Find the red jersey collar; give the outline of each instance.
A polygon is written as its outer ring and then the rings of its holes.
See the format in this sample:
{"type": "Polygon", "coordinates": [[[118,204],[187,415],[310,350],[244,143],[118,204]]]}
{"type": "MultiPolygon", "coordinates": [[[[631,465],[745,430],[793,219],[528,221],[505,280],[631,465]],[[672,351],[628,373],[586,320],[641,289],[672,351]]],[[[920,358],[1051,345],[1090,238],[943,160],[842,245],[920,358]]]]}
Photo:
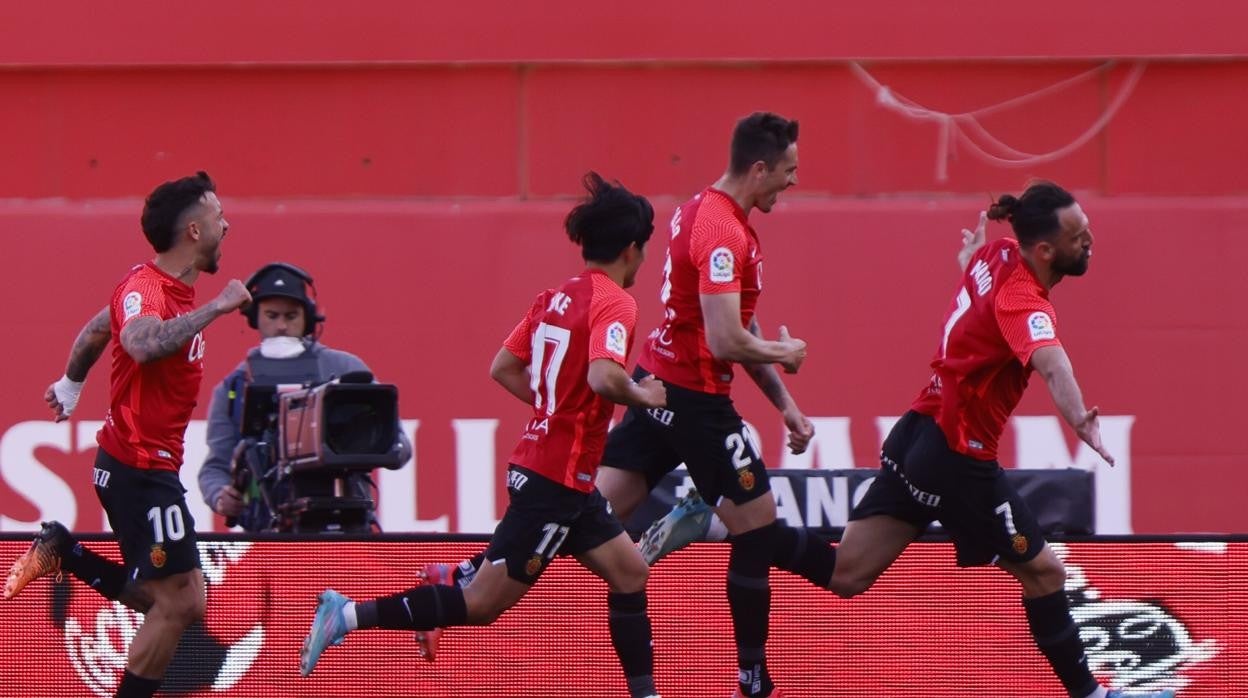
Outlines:
{"type": "Polygon", "coordinates": [[[188,291],[193,291],[193,287],[177,278],[172,276],[158,267],[155,263],[149,260],[143,263],[144,265],[166,279],[183,288],[188,291]]]}
{"type": "Polygon", "coordinates": [[[746,212],[740,206],[736,200],[725,192],[711,186],[706,188],[705,192],[714,193],[724,198],[731,204],[734,214],[741,223],[752,230],[752,226],[750,226],[746,212]]]}
{"type": "Polygon", "coordinates": [[[1003,239],[1013,252],[1018,258],[1018,264],[1024,268],[1029,278],[1041,297],[1047,300],[1049,291],[1038,277],[1035,271],[1021,253],[1021,246],[1017,239],[1008,237],[1003,239]]]}

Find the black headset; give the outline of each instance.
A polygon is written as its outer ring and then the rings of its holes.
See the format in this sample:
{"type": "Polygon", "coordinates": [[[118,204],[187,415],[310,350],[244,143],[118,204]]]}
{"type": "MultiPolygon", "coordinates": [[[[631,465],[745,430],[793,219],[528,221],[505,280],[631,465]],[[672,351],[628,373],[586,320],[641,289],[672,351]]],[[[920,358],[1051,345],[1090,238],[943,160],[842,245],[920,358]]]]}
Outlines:
{"type": "MultiPolygon", "coordinates": [[[[286,271],[301,280],[304,284],[303,303],[305,311],[305,336],[316,336],[320,323],[324,322],[325,317],[319,314],[316,299],[316,292],[313,279],[307,272],[296,266],[282,262],[274,262],[261,267],[246,280],[245,285],[249,293],[255,294],[261,281],[268,275],[279,270],[286,271]]],[[[254,301],[241,311],[247,319],[249,326],[254,329],[258,329],[258,303],[254,301]]]]}

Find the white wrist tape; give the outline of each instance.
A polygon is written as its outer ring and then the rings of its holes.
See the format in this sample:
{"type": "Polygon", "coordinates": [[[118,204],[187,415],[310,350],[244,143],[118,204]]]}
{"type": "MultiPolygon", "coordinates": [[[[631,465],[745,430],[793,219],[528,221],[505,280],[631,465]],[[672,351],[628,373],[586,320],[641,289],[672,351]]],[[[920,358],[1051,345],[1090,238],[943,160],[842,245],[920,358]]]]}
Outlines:
{"type": "Polygon", "coordinates": [[[57,401],[61,404],[63,413],[67,417],[71,415],[76,406],[85,383],[71,380],[66,376],[64,376],[53,384],[53,390],[57,401]]]}

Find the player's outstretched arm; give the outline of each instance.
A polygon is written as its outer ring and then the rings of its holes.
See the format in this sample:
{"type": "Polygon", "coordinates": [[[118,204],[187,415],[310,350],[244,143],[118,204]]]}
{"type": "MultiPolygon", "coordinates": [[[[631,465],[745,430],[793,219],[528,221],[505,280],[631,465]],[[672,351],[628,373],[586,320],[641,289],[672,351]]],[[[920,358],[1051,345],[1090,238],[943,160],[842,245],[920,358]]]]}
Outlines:
{"type": "Polygon", "coordinates": [[[214,300],[187,314],[166,321],[149,315],[133,318],[122,328],[119,338],[123,348],[137,362],[141,364],[158,360],[176,352],[216,318],[240,308],[251,300],[251,296],[240,280],[232,279],[214,300]]]}
{"type": "Polygon", "coordinates": [[[1038,349],[1032,354],[1031,362],[1036,371],[1044,378],[1059,411],[1067,423],[1075,430],[1079,437],[1105,459],[1108,464],[1113,465],[1115,460],[1102,443],[1097,416],[1099,412],[1099,407],[1086,408],[1078,385],[1073,374],[1073,367],[1067,354],[1061,346],[1046,346],[1038,349]]]}
{"type": "Polygon", "coordinates": [[[704,321],[708,346],[713,355],[719,360],[753,364],[780,363],[788,373],[796,373],[806,356],[806,343],[802,340],[788,336],[787,329],[781,326],[779,341],[767,341],[746,330],[741,323],[740,293],[724,293],[720,294],[701,294],[700,300],[704,321]]]}
{"type": "MultiPolygon", "coordinates": [[[[788,445],[792,453],[799,454],[805,451],[814,435],[814,427],[798,407],[772,364],[762,364],[744,363],[743,368],[768,399],[782,414],[789,433],[788,445]]],[[[756,316],[752,320],[749,332],[757,337],[762,338],[761,327],[756,316]]]]}
{"type": "Polygon", "coordinates": [[[978,223],[974,231],[962,229],[962,238],[963,244],[957,257],[961,270],[965,272],[974,253],[984,246],[986,238],[987,211],[980,211],[978,223]]]}
{"type": "Polygon", "coordinates": [[[534,401],[534,395],[531,385],[531,380],[527,362],[518,357],[505,347],[501,347],[496,355],[492,363],[490,371],[491,378],[500,384],[508,392],[527,405],[532,405],[534,401]]]}
{"type": "Polygon", "coordinates": [[[639,382],[634,382],[621,365],[610,359],[595,359],[590,364],[588,370],[588,381],[591,388],[596,394],[619,404],[649,408],[663,407],[666,403],[666,391],[663,383],[653,376],[647,376],[639,382]]]}
{"type": "Polygon", "coordinates": [[[72,347],[63,377],[49,386],[45,392],[45,401],[54,414],[56,423],[69,418],[76,406],[85,381],[90,370],[102,354],[111,337],[110,316],[109,308],[105,307],[90,319],[79,333],[72,347]]]}

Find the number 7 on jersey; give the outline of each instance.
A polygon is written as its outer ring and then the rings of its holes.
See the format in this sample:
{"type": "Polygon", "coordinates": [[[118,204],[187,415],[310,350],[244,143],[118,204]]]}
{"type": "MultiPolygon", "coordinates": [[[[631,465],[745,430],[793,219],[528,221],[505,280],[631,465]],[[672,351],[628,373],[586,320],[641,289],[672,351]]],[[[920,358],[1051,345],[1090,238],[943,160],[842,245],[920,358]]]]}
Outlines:
{"type": "Polygon", "coordinates": [[[556,407],[556,385],[559,371],[567,352],[571,334],[570,330],[540,322],[535,329],[532,336],[532,354],[530,370],[530,388],[534,391],[534,408],[541,409],[544,403],[547,415],[554,414],[556,407]]]}

